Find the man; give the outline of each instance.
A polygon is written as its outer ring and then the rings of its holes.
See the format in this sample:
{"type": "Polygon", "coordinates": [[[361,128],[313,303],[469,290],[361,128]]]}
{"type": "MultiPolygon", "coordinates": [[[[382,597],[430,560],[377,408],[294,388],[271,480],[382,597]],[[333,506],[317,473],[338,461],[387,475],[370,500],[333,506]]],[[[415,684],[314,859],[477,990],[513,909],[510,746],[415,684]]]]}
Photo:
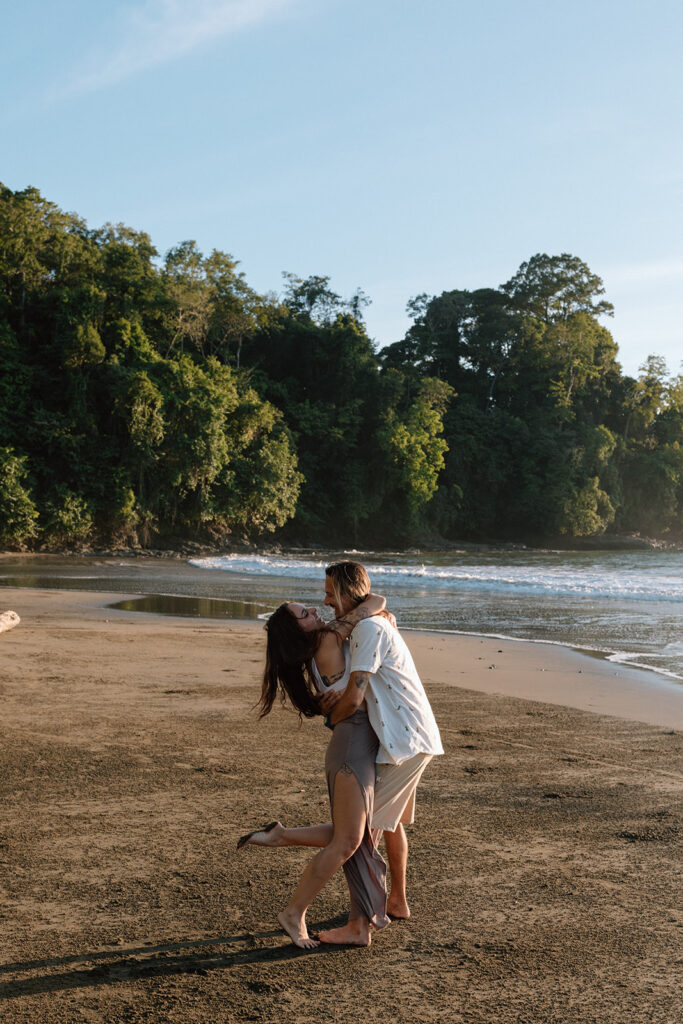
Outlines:
{"type": "MultiPolygon", "coordinates": [[[[333,725],[353,714],[365,699],[371,724],[379,740],[372,830],[383,831],[391,875],[391,887],[386,912],[396,918],[407,918],[410,914],[406,893],[406,873],[408,846],[404,825],[414,822],[415,792],[424,769],[433,756],[444,753],[435,719],[407,646],[395,627],[385,618],[374,616],[357,623],[351,638],[351,673],[348,685],[342,693],[331,691],[321,697],[321,706],[333,725]]],[[[364,566],[347,560],[326,567],[325,604],[333,607],[340,621],[370,593],[370,581],[364,566]]],[[[325,942],[364,943],[368,923],[363,919],[349,920],[347,926],[320,934],[325,942]]]]}

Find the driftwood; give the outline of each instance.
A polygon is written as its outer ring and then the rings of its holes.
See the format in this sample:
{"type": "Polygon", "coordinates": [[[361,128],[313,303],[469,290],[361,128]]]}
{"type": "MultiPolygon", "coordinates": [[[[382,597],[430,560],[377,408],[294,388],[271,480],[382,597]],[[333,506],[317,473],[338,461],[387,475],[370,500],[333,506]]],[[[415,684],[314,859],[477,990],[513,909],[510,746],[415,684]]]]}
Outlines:
{"type": "Polygon", "coordinates": [[[10,610],[0,614],[0,633],[11,629],[20,623],[20,616],[15,612],[10,610]]]}

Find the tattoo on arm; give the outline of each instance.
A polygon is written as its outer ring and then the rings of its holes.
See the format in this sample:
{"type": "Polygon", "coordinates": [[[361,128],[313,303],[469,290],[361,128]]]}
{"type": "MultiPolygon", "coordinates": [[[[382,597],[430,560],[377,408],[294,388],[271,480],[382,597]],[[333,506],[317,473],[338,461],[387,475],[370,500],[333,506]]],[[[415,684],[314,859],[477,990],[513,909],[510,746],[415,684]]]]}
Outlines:
{"type": "Polygon", "coordinates": [[[362,704],[365,697],[365,693],[372,673],[364,671],[352,672],[346,689],[340,699],[330,711],[330,718],[333,725],[352,715],[362,704]]]}
{"type": "Polygon", "coordinates": [[[358,674],[354,681],[356,688],[360,693],[364,694],[368,684],[370,676],[370,672],[363,672],[358,674]]]}
{"type": "Polygon", "coordinates": [[[345,639],[349,637],[354,627],[361,621],[371,616],[367,608],[360,607],[350,611],[340,618],[331,621],[327,626],[328,629],[337,633],[345,639]]]}
{"type": "Polygon", "coordinates": [[[371,613],[366,606],[360,606],[345,614],[342,620],[354,625],[366,618],[371,616],[371,613]]]}
{"type": "Polygon", "coordinates": [[[336,682],[344,675],[345,669],[340,671],[329,676],[325,675],[321,675],[322,682],[326,687],[330,687],[336,682]]]}

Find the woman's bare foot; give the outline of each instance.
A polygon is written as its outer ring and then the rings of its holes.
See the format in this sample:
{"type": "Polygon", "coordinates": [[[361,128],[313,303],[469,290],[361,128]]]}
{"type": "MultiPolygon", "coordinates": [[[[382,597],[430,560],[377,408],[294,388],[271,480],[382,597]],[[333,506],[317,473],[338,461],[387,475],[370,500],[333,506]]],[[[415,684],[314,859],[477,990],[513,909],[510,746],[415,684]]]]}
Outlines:
{"type": "Polygon", "coordinates": [[[410,918],[411,914],[409,906],[405,899],[393,898],[390,896],[387,901],[386,913],[392,918],[402,920],[410,918]]]}
{"type": "Polygon", "coordinates": [[[269,847],[275,847],[281,845],[280,839],[286,828],[278,821],[270,824],[265,829],[252,832],[240,838],[237,844],[238,851],[247,845],[253,845],[269,847]]]}
{"type": "Polygon", "coordinates": [[[305,949],[311,949],[317,947],[321,943],[309,937],[304,917],[286,909],[277,915],[277,919],[282,927],[287,933],[297,947],[305,949]]]}
{"type": "Polygon", "coordinates": [[[362,946],[369,946],[371,943],[371,932],[370,925],[367,919],[363,917],[350,920],[345,926],[338,928],[320,932],[319,935],[321,941],[325,943],[338,944],[346,944],[362,946]]]}

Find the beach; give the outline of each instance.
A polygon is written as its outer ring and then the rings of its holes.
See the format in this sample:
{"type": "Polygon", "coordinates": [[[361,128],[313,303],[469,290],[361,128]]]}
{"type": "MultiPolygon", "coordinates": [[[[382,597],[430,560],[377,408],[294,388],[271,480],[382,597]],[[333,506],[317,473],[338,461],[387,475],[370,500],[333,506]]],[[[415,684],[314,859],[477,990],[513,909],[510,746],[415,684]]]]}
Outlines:
{"type": "MultiPolygon", "coordinates": [[[[4,587],[0,610],[16,610],[22,623],[0,637],[2,800],[0,851],[3,872],[0,1019],[16,1022],[207,1022],[411,1021],[628,1024],[678,1021],[683,990],[680,979],[683,705],[680,683],[550,644],[408,631],[406,635],[440,725],[447,754],[431,763],[418,792],[416,823],[410,828],[409,895],[413,917],[378,933],[369,949],[322,947],[310,953],[293,947],[274,921],[311,852],[303,850],[234,850],[238,835],[275,818],[292,825],[328,820],[323,761],[328,734],[319,719],[299,723],[296,714],[278,707],[262,722],[255,714],[265,647],[261,622],[161,617],[111,609],[121,594],[4,587]]],[[[345,888],[341,874],[324,889],[309,911],[310,931],[344,920],[345,888]]]]}

